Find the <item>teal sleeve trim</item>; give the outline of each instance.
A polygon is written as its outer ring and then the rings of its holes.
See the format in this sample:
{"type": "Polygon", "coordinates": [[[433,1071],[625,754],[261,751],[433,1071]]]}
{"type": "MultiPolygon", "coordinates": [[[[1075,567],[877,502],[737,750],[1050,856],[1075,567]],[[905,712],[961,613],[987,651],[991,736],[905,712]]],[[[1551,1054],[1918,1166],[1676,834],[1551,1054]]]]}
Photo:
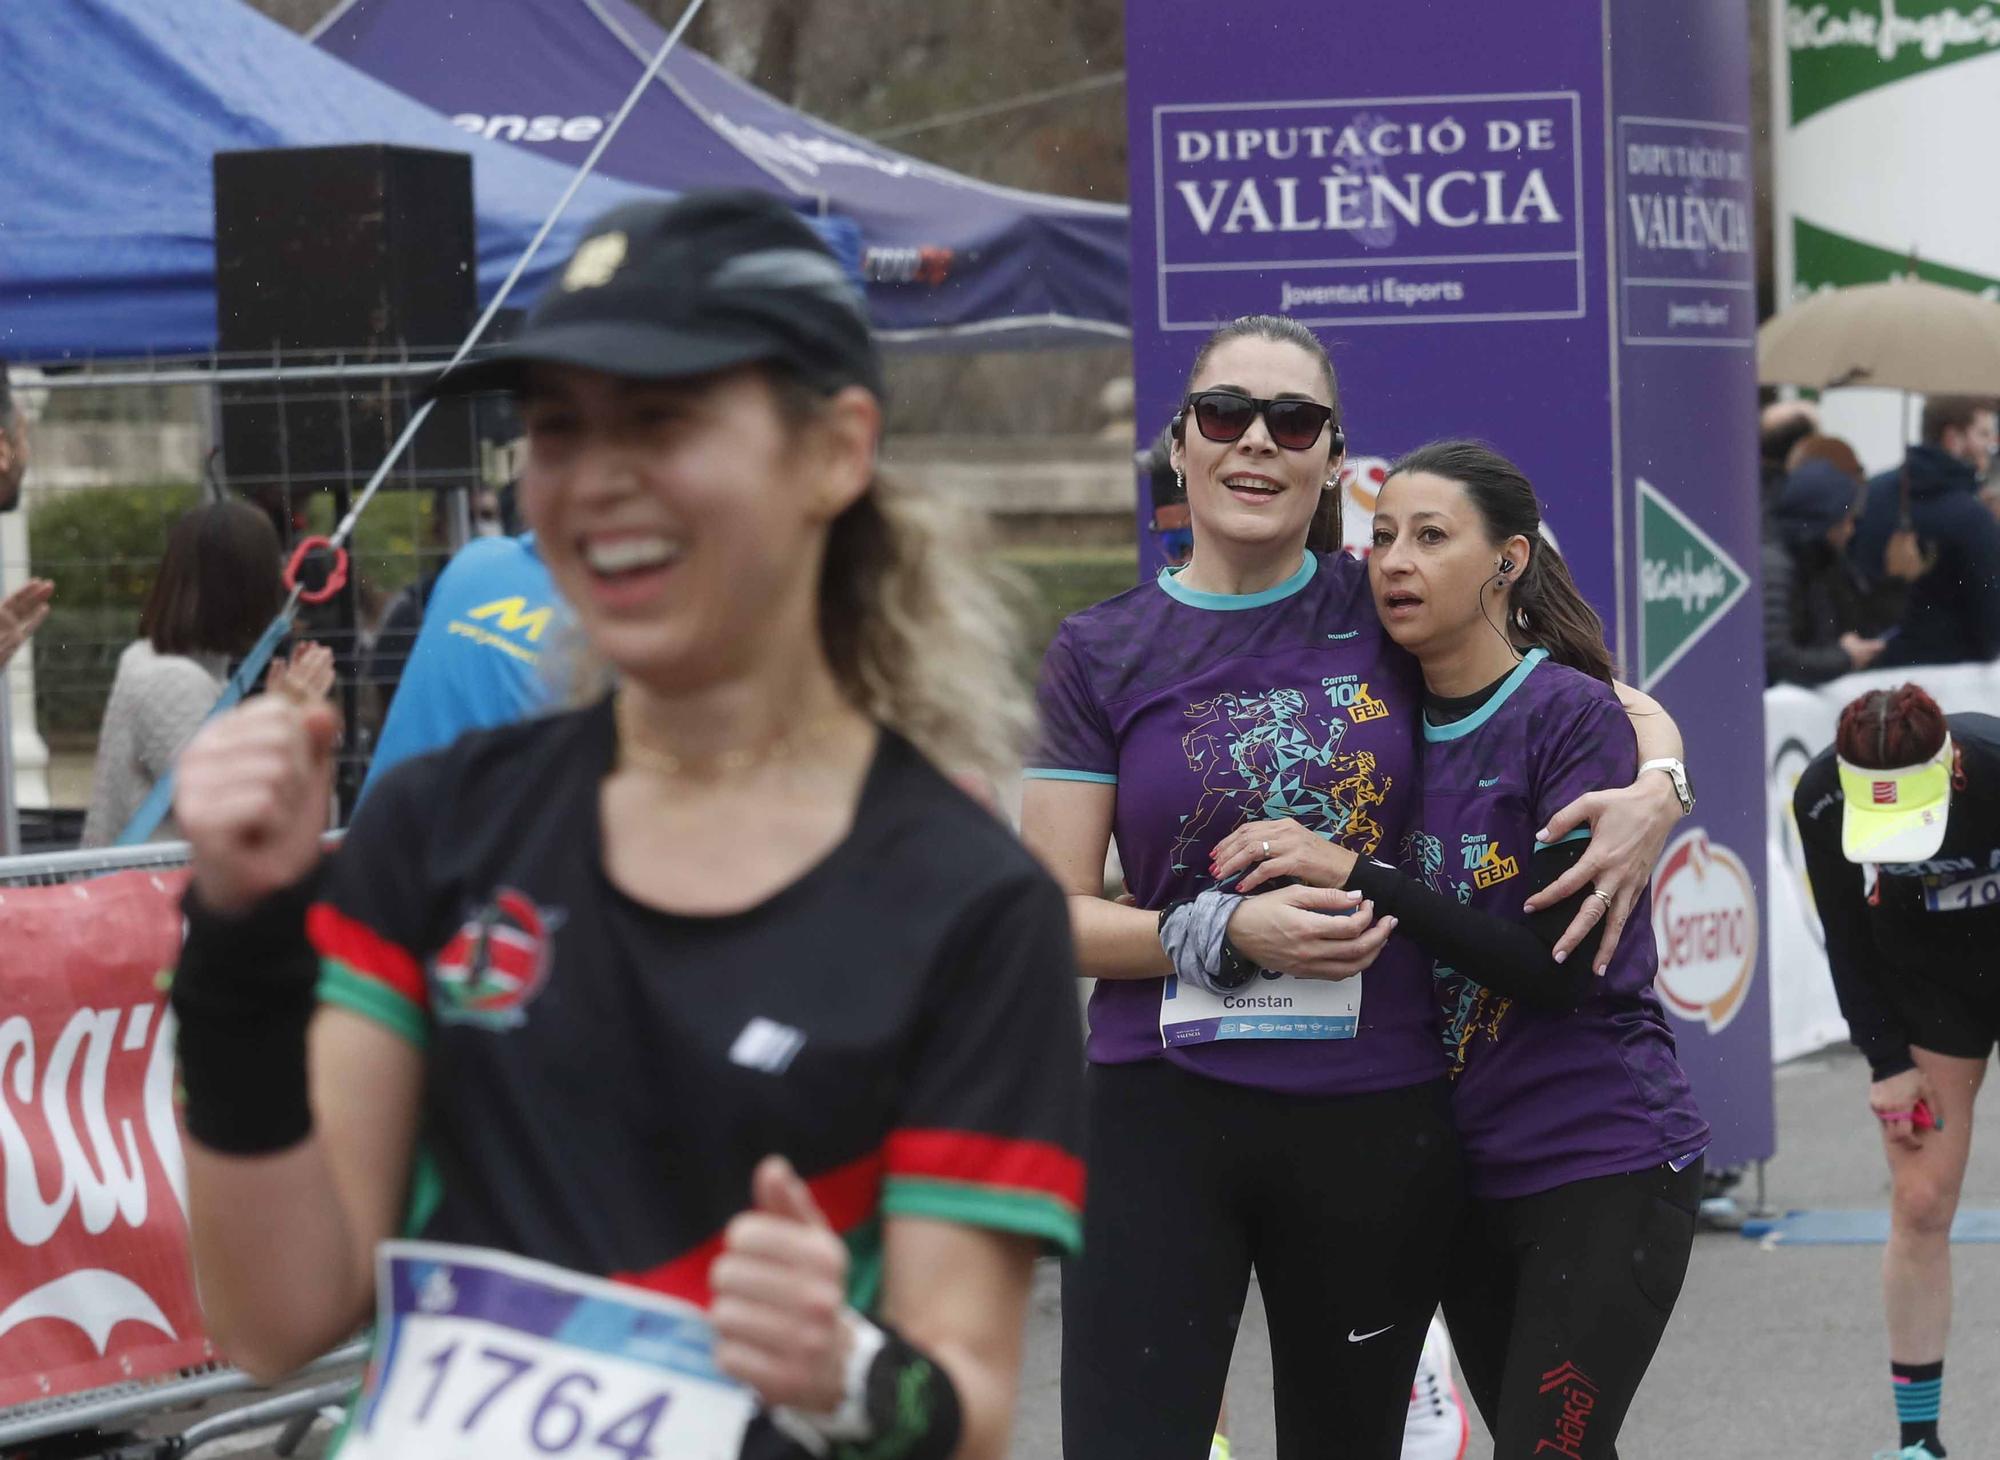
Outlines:
{"type": "Polygon", "coordinates": [[[1551,847],[1577,841],[1589,839],[1592,833],[1590,828],[1587,824],[1574,829],[1553,843],[1544,843],[1537,841],[1534,845],[1534,851],[1539,852],[1551,847]]]}
{"type": "Polygon", "coordinates": [[[1024,779],[1037,779],[1115,785],[1119,782],[1117,775],[1074,770],[1037,767],[1026,767],[1022,773],[1024,779]]]}
{"type": "Polygon", "coordinates": [[[1317,556],[1309,550],[1304,552],[1299,569],[1281,583],[1256,593],[1238,595],[1213,593],[1187,587],[1179,582],[1176,569],[1163,566],[1157,577],[1158,586],[1173,599],[1188,606],[1209,611],[1237,611],[1257,608],[1286,599],[1303,590],[1316,574],[1319,564],[1317,556]]]}
{"type": "Polygon", "coordinates": [[[1472,714],[1448,725],[1434,726],[1426,720],[1423,725],[1423,735],[1427,744],[1456,740],[1472,734],[1490,720],[1540,663],[1548,658],[1548,650],[1537,647],[1528,651],[1520,663],[1485,704],[1472,714]]]}

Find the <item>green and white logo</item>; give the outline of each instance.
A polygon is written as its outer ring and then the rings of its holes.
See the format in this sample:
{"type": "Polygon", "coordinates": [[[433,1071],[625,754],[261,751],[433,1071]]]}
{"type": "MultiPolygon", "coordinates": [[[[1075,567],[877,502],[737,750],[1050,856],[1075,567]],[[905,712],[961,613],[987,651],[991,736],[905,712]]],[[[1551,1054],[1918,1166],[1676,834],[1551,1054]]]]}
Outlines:
{"type": "Polygon", "coordinates": [[[1639,504],[1638,547],[1641,575],[1640,688],[1650,690],[1730,609],[1748,589],[1749,577],[1730,555],[1643,477],[1637,479],[1639,504]]]}
{"type": "Polygon", "coordinates": [[[1790,118],[1794,126],[1830,106],[1900,80],[1955,63],[2000,52],[2000,5],[1962,0],[1837,0],[1833,3],[1798,3],[1794,0],[1783,8],[1783,39],[1790,61],[1790,118]]]}
{"type": "Polygon", "coordinates": [[[1794,216],[1793,224],[1793,267],[1797,294],[1827,286],[1840,287],[1883,282],[1897,277],[1910,276],[2000,300],[2000,278],[1950,266],[1876,247],[1794,216]]]}

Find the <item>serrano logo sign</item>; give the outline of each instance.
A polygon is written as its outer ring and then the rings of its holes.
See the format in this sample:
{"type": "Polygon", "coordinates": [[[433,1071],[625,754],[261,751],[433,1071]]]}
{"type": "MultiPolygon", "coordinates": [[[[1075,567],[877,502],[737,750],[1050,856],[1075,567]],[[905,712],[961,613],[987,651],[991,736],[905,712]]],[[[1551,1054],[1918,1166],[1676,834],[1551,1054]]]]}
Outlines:
{"type": "Polygon", "coordinates": [[[1682,834],[1669,847],[1653,879],[1653,919],[1660,960],[1656,987],[1666,1009],[1680,1019],[1704,1024],[1712,1035],[1726,1028],[1745,1005],[1755,974],[1759,930],[1757,893],[1746,866],[1730,849],[1711,842],[1705,830],[1698,828],[1682,834]]]}

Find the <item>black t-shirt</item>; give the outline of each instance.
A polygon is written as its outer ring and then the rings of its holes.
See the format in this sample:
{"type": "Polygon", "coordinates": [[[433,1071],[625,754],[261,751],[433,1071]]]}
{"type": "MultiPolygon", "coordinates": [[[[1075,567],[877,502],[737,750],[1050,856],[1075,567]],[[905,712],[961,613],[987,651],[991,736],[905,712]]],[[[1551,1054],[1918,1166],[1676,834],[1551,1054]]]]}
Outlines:
{"type": "Polygon", "coordinates": [[[1925,894],[1954,882],[2000,870],[2000,718],[1971,713],[1945,717],[1960,758],[1963,785],[1955,785],[1945,836],[1935,856],[1921,863],[1864,865],[1847,861],[1841,849],[1844,800],[1834,750],[1827,749],[1806,768],[1794,793],[1794,811],[1838,998],[1853,1040],[1881,1074],[1909,1066],[1907,1032],[1881,991],[1885,979],[1925,978],[1959,989],[1989,989],[1995,948],[2000,948],[2000,903],[1931,911],[1925,894]]]}
{"type": "MultiPolygon", "coordinates": [[[[880,1281],[880,1217],[915,1215],[1034,1236],[1067,1253],[1078,1246],[1081,1040],[1071,935],[1063,896],[1004,826],[958,791],[900,736],[884,731],[849,836],[801,878],[751,910],[721,917],[674,916],[635,902],[610,883],[600,857],[598,790],[615,757],[611,703],[467,737],[448,750],[400,765],[374,788],[331,866],[309,926],[323,962],[322,999],[376,1019],[424,1047],[429,1067],[409,1234],[520,1254],[704,1303],[724,1225],[747,1206],[754,1164],[774,1151],[791,1159],[854,1254],[852,1301],[869,1307],[880,1281]]],[[[717,828],[716,836],[756,835],[754,827],[717,828]]]]}

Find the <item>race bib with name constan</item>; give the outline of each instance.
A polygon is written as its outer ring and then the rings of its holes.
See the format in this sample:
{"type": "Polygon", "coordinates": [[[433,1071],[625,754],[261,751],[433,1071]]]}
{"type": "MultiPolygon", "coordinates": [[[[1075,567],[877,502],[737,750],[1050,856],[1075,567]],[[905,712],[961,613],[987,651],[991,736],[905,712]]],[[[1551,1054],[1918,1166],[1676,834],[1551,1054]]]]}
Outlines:
{"type": "Polygon", "coordinates": [[[341,1460],[540,1460],[555,1455],[599,1460],[736,1460],[758,1404],[751,1391],[719,1373],[712,1362],[713,1332],[702,1311],[690,1304],[504,1253],[435,1243],[395,1241],[379,1248],[377,1350],[341,1460]]]}
{"type": "Polygon", "coordinates": [[[1236,1039],[1349,1039],[1356,1035],[1364,974],[1337,981],[1263,973],[1239,990],[1212,994],[1169,975],[1164,981],[1160,1018],[1162,1045],[1176,1046],[1236,1039]]]}

